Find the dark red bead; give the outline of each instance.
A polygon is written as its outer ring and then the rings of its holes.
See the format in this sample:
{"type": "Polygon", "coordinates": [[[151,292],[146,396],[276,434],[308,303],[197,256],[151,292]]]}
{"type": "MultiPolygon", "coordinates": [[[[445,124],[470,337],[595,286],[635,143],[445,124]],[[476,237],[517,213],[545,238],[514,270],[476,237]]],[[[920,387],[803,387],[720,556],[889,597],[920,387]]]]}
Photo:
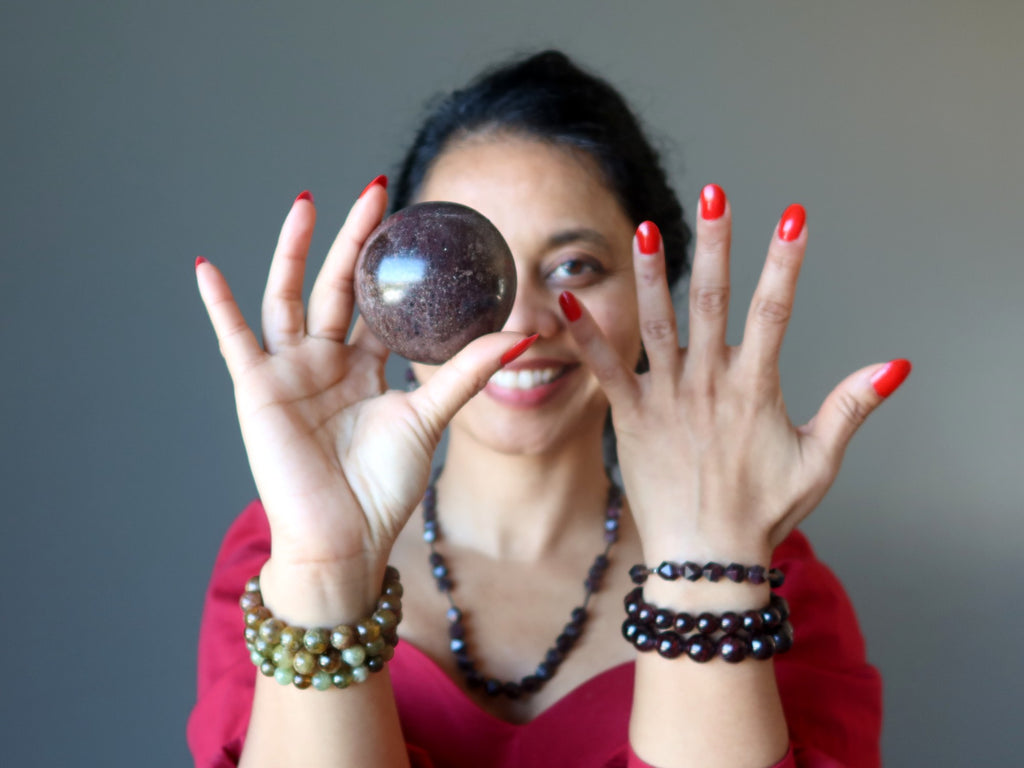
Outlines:
{"type": "Polygon", "coordinates": [[[465,640],[460,637],[455,638],[451,638],[449,643],[450,649],[454,654],[466,653],[467,647],[465,640]]]}
{"type": "Polygon", "coordinates": [[[654,627],[659,630],[665,630],[669,629],[673,626],[675,619],[675,614],[673,611],[665,609],[660,609],[655,612],[653,620],[654,627]]]}
{"type": "Polygon", "coordinates": [[[501,694],[503,689],[503,683],[495,678],[487,678],[484,684],[484,690],[487,696],[495,697],[501,694]]]}
{"type": "Polygon", "coordinates": [[[775,644],[775,653],[785,653],[792,647],[793,641],[793,629],[789,622],[783,622],[781,626],[774,631],[771,636],[775,644]]]}
{"type": "Polygon", "coordinates": [[[449,625],[449,634],[450,638],[464,638],[465,634],[465,630],[464,625],[460,622],[456,622],[449,625]]]}
{"type": "Polygon", "coordinates": [[[643,603],[643,594],[641,588],[637,587],[629,592],[624,599],[624,606],[628,615],[633,616],[637,615],[640,607],[643,603]]]}
{"type": "Polygon", "coordinates": [[[530,693],[536,692],[542,685],[542,681],[535,675],[529,675],[521,679],[520,685],[523,691],[530,693]]]}
{"type": "Polygon", "coordinates": [[[384,669],[385,663],[381,657],[377,656],[373,656],[368,658],[365,663],[368,669],[372,672],[378,672],[384,669]]]}
{"type": "Polygon", "coordinates": [[[464,672],[469,672],[475,668],[475,664],[465,653],[455,655],[457,667],[464,672]]]}
{"type": "Polygon", "coordinates": [[[742,661],[747,657],[749,650],[746,641],[742,638],[732,634],[727,634],[719,640],[718,647],[719,655],[726,661],[732,663],[737,663],[742,661]]]}
{"type": "Polygon", "coordinates": [[[747,574],[747,580],[751,583],[756,585],[763,584],[766,579],[766,573],[764,567],[759,565],[756,565],[749,568],[747,574]]]}
{"type": "Polygon", "coordinates": [[[635,584],[641,585],[646,582],[648,574],[647,568],[641,564],[630,567],[629,574],[631,581],[635,584]]]}
{"type": "Polygon", "coordinates": [[[435,579],[441,579],[448,576],[448,569],[442,562],[441,564],[435,565],[432,569],[432,574],[435,579]]]}
{"type": "Polygon", "coordinates": [[[502,688],[502,692],[506,697],[514,700],[520,698],[522,694],[522,689],[519,684],[512,682],[505,682],[502,688]]]}
{"type": "Polygon", "coordinates": [[[676,615],[674,623],[674,628],[676,632],[683,634],[687,634],[694,630],[697,625],[697,620],[690,614],[685,612],[681,612],[676,615]]]}
{"type": "Polygon", "coordinates": [[[719,619],[716,615],[709,613],[702,613],[697,618],[697,630],[702,634],[711,634],[718,630],[720,623],[719,619]]]}
{"type": "Polygon", "coordinates": [[[703,635],[698,634],[693,636],[686,641],[686,652],[689,657],[695,661],[700,662],[706,662],[712,659],[715,654],[716,646],[714,640],[703,635]]]}
{"type": "Polygon", "coordinates": [[[743,629],[751,633],[759,631],[763,625],[763,621],[759,610],[750,610],[743,613],[741,617],[743,629]]]}
{"type": "Polygon", "coordinates": [[[456,623],[462,620],[462,614],[461,610],[454,606],[449,608],[446,615],[449,622],[456,623]]]}
{"type": "Polygon", "coordinates": [[[656,610],[654,606],[646,603],[642,603],[639,608],[636,615],[637,620],[643,623],[647,623],[653,621],[656,610]]]}
{"type": "Polygon", "coordinates": [[[438,579],[436,583],[439,591],[443,592],[447,592],[451,591],[453,585],[451,580],[446,577],[444,578],[438,579]]]}
{"type": "Polygon", "coordinates": [[[767,629],[775,627],[780,624],[782,620],[779,612],[773,607],[769,606],[760,610],[760,613],[763,627],[767,629]]]}
{"type": "Polygon", "coordinates": [[[642,627],[636,634],[633,639],[633,645],[640,651],[646,652],[654,649],[657,643],[657,635],[647,627],[642,627]]]}
{"type": "Polygon", "coordinates": [[[782,586],[785,581],[785,576],[783,572],[776,568],[771,568],[768,573],[768,577],[769,583],[772,589],[776,589],[782,586]]]}
{"type": "Polygon", "coordinates": [[[680,635],[674,632],[668,631],[660,634],[657,639],[657,652],[663,657],[667,659],[674,659],[680,656],[686,650],[686,643],[680,635]]]}
{"type": "Polygon", "coordinates": [[[623,638],[631,643],[642,626],[640,623],[632,619],[628,619],[623,622],[621,630],[623,638]]]}
{"type": "Polygon", "coordinates": [[[537,667],[535,671],[535,676],[540,680],[545,682],[551,679],[556,670],[556,667],[545,662],[541,662],[537,667]]]}
{"type": "Polygon", "coordinates": [[[742,582],[746,577],[746,568],[742,564],[736,563],[731,563],[725,570],[725,575],[732,581],[738,583],[742,582]]]}
{"type": "Polygon", "coordinates": [[[768,660],[774,655],[775,649],[775,645],[774,641],[770,635],[756,634],[750,638],[750,655],[757,660],[768,660]]]}
{"type": "Polygon", "coordinates": [[[771,597],[770,605],[779,613],[780,620],[784,621],[789,618],[790,614],[788,601],[784,598],[778,595],[773,593],[771,597]]]}
{"type": "Polygon", "coordinates": [[[691,561],[686,561],[682,567],[682,576],[689,581],[696,581],[700,579],[703,573],[703,568],[698,564],[691,561]]]}
{"type": "Polygon", "coordinates": [[[478,688],[484,685],[485,680],[479,672],[473,670],[468,672],[465,677],[468,687],[473,688],[478,688]]]}
{"type": "Polygon", "coordinates": [[[428,559],[432,567],[440,566],[444,564],[443,558],[441,554],[436,552],[432,552],[428,559]]]}
{"type": "Polygon", "coordinates": [[[730,633],[742,628],[742,623],[740,617],[737,613],[729,611],[722,614],[720,618],[720,627],[723,632],[730,633]]]}
{"type": "Polygon", "coordinates": [[[580,606],[575,608],[574,608],[571,614],[571,619],[572,623],[578,626],[583,624],[586,620],[588,616],[587,611],[584,607],[580,606]]]}
{"type": "Polygon", "coordinates": [[[557,650],[564,654],[568,652],[572,648],[575,643],[575,639],[563,632],[563,633],[558,636],[555,641],[555,646],[557,650]]]}
{"type": "Polygon", "coordinates": [[[716,582],[720,580],[724,574],[724,568],[721,564],[714,562],[708,562],[703,569],[703,574],[705,578],[712,582],[716,582]]]}
{"type": "Polygon", "coordinates": [[[556,667],[561,664],[564,659],[564,653],[556,648],[549,648],[545,655],[545,662],[553,667],[556,667]]]}
{"type": "Polygon", "coordinates": [[[665,580],[673,581],[679,578],[681,574],[678,565],[669,561],[663,561],[654,571],[655,573],[665,580]]]}

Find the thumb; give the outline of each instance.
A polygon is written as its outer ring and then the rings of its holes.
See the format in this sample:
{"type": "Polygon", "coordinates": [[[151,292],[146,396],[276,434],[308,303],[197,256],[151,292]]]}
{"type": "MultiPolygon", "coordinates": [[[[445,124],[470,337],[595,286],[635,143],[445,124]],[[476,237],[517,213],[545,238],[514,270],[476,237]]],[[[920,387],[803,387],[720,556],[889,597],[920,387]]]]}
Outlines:
{"type": "Polygon", "coordinates": [[[516,333],[503,332],[485,335],[473,341],[440,367],[432,377],[409,395],[410,401],[425,425],[438,437],[458,410],[475,395],[481,391],[495,372],[521,355],[539,338],[539,333],[526,337],[516,333]]]}
{"type": "Polygon", "coordinates": [[[818,412],[801,431],[819,440],[826,450],[834,456],[841,456],[855,433],[873,411],[904,382],[911,372],[911,363],[905,359],[897,359],[884,364],[865,367],[855,372],[842,381],[827,397],[818,412]]]}

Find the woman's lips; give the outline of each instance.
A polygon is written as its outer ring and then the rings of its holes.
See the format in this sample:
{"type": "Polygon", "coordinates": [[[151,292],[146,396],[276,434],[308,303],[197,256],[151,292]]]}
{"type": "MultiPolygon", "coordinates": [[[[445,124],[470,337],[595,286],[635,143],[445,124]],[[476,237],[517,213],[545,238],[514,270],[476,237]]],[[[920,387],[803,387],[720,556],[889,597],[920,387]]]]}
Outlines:
{"type": "Polygon", "coordinates": [[[541,404],[555,396],[565,385],[571,372],[577,368],[579,364],[553,360],[527,360],[515,362],[494,374],[484,390],[489,396],[504,404],[519,407],[529,407],[541,404]]]}

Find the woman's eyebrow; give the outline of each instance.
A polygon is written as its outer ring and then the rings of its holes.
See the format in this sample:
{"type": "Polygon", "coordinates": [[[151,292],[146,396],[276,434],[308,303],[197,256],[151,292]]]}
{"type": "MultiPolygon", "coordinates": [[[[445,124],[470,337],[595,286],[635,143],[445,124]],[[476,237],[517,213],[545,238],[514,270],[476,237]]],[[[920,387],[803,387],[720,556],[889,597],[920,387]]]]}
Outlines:
{"type": "Polygon", "coordinates": [[[610,251],[610,244],[607,238],[602,234],[596,230],[588,228],[577,228],[573,229],[560,231],[555,233],[548,238],[547,244],[549,248],[556,248],[576,242],[580,241],[589,242],[610,251]]]}

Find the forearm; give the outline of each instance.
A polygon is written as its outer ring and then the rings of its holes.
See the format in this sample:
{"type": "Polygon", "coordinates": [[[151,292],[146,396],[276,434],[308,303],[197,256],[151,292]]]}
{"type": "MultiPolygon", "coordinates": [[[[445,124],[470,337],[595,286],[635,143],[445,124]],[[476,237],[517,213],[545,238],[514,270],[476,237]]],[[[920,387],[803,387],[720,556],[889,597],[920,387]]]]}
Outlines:
{"type": "MultiPolygon", "coordinates": [[[[771,659],[762,662],[749,658],[739,663],[728,663],[717,655],[711,660],[700,664],[684,655],[670,660],[652,651],[638,654],[633,708],[630,726],[630,740],[635,753],[646,762],[659,768],[695,766],[702,768],[763,768],[774,764],[786,754],[789,738],[771,659]]],[[[667,582],[653,576],[644,586],[644,599],[651,604],[696,615],[705,612],[720,615],[727,611],[741,612],[769,605],[770,586],[721,580],[717,582],[679,580],[667,582]]]]}
{"type": "MultiPolygon", "coordinates": [[[[344,690],[332,686],[326,690],[300,689],[291,684],[281,686],[274,677],[258,674],[250,721],[240,765],[244,768],[259,768],[263,766],[301,765],[311,768],[336,768],[349,765],[372,765],[387,768],[403,768],[409,765],[387,667],[381,671],[368,674],[363,682],[354,679],[344,690]]],[[[269,562],[260,579],[265,605],[289,625],[305,627],[333,627],[339,624],[355,624],[372,614],[380,580],[374,591],[371,578],[366,586],[349,584],[348,589],[341,578],[324,578],[323,574],[277,573],[269,562]]]]}

